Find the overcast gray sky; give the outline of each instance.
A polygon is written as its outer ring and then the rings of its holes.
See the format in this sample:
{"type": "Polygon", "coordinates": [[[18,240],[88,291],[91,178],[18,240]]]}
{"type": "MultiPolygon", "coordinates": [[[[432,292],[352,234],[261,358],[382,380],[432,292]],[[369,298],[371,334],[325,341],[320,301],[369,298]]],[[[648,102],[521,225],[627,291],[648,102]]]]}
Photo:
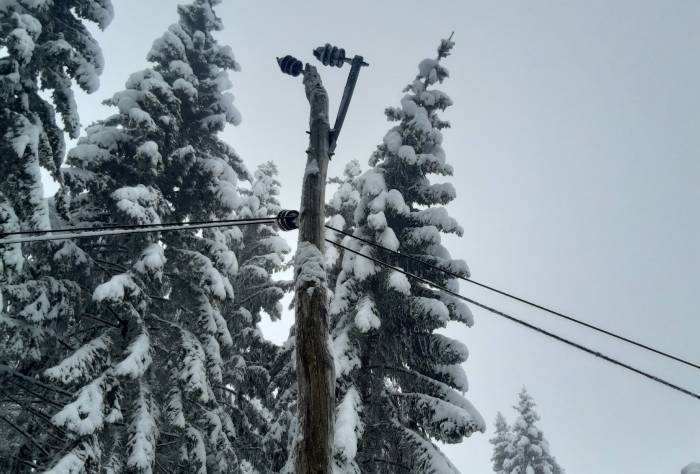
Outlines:
{"type": "MultiPolygon", "coordinates": [[[[455,31],[456,48],[446,63],[452,77],[441,86],[456,102],[445,115],[454,127],[445,133],[445,150],[454,168],[458,199],[448,208],[466,229],[464,237],[446,239],[452,254],[469,262],[474,278],[573,314],[588,321],[690,359],[700,362],[700,321],[696,299],[700,285],[700,66],[700,0],[460,1],[259,1],[225,0],[218,10],[227,28],[219,37],[232,47],[244,71],[233,76],[236,104],[244,116],[242,125],[224,134],[251,168],[271,158],[281,168],[283,206],[297,208],[306,146],[307,106],[300,81],[279,73],[274,58],[287,53],[312,61],[311,49],[328,41],[365,56],[371,66],[362,72],[330,172],[338,174],[348,159],[357,158],[364,164],[389,127],[382,110],[399,102],[403,86],[415,77],[419,60],[434,56],[439,39],[455,31]]],[[[499,409],[512,421],[516,393],[525,384],[538,402],[542,427],[556,457],[570,474],[677,474],[686,463],[700,459],[700,402],[475,309],[476,321],[474,328],[451,327],[445,332],[469,345],[471,356],[465,366],[471,386],[468,396],[490,423],[499,409]]],[[[147,66],[144,58],[152,42],[176,17],[175,2],[167,0],[115,0],[116,19],[105,33],[97,33],[107,60],[101,88],[94,96],[77,98],[84,125],[112,113],[99,102],[121,88],[130,73],[147,66]]],[[[509,311],[699,392],[699,372],[665,362],[463,285],[464,293],[509,311]]],[[[445,449],[464,474],[490,473],[490,431],[445,449]]],[[[335,112],[348,70],[323,69],[335,112]]],[[[290,317],[265,332],[278,341],[285,337],[290,317]]]]}

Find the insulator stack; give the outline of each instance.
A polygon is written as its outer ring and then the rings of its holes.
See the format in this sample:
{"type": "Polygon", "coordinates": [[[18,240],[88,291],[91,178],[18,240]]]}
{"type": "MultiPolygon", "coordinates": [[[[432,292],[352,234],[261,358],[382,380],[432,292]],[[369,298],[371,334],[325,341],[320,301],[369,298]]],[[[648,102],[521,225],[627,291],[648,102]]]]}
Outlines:
{"type": "Polygon", "coordinates": [[[282,72],[289,75],[296,77],[300,75],[303,70],[303,63],[296,58],[290,55],[287,55],[282,58],[277,58],[277,61],[282,72]]]}
{"type": "Polygon", "coordinates": [[[293,230],[298,228],[298,224],[299,212],[295,210],[283,210],[279,212],[276,218],[276,222],[278,226],[281,230],[288,231],[293,230]]]}
{"type": "Polygon", "coordinates": [[[325,46],[319,47],[314,50],[313,54],[323,65],[328,66],[342,67],[346,59],[345,49],[339,48],[326,43],[325,46]]]}

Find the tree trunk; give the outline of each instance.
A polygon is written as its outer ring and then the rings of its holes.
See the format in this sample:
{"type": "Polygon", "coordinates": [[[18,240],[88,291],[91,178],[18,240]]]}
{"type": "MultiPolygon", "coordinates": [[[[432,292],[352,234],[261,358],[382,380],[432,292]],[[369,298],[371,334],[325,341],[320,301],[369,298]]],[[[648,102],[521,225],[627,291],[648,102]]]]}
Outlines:
{"type": "Polygon", "coordinates": [[[334,427],[335,376],[333,359],[329,347],[329,334],[326,277],[323,258],[325,214],[324,210],[326,178],[329,157],[330,133],[328,96],[315,67],[307,64],[304,71],[304,84],[307,98],[310,104],[310,141],[304,178],[300,211],[299,245],[295,259],[296,354],[298,389],[298,409],[301,438],[296,447],[296,474],[331,474],[331,468],[334,427]]]}

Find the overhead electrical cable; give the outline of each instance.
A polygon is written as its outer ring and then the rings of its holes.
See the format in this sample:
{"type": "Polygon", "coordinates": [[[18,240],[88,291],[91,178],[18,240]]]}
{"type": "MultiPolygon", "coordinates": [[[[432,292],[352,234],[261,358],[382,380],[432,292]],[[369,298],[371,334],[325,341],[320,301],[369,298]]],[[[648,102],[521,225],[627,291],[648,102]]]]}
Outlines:
{"type": "Polygon", "coordinates": [[[283,230],[291,230],[295,228],[298,215],[297,211],[282,210],[277,216],[260,218],[224,220],[210,220],[179,223],[147,224],[119,224],[89,227],[82,227],[40,230],[14,231],[0,234],[0,245],[14,244],[41,241],[61,240],[117,235],[125,235],[138,233],[161,232],[194,229],[201,229],[219,227],[275,223],[283,230]],[[15,236],[20,234],[20,237],[6,238],[6,236],[15,236]],[[33,235],[26,238],[22,235],[33,235]]]}
{"type": "Polygon", "coordinates": [[[520,325],[587,353],[615,365],[619,366],[660,384],[664,385],[672,389],[694,398],[700,400],[700,394],[696,393],[672,383],[599,352],[546,330],[494,308],[462,295],[427,279],[411,273],[407,272],[400,268],[370,256],[364,254],[330,239],[324,239],[328,242],[347,251],[370,260],[385,267],[401,273],[407,276],[455,297],[468,302],[489,312],[505,318],[520,325]]]}
{"type": "Polygon", "coordinates": [[[390,249],[371,241],[336,228],[326,224],[326,228],[355,239],[391,254],[407,259],[442,272],[446,274],[512,299],[566,320],[601,333],[670,359],[694,368],[700,370],[700,365],[681,358],[631,339],[612,332],[581,320],[544,306],[514,295],[512,294],[440,267],[413,256],[390,249]]]}

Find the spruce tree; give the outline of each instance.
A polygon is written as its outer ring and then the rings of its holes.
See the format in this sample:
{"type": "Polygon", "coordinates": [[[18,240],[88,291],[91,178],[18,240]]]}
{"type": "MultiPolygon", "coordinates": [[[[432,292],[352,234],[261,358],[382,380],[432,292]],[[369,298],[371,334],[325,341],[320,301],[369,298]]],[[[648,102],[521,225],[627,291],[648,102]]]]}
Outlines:
{"type": "MultiPolygon", "coordinates": [[[[89,32],[84,22],[92,22],[104,29],[112,19],[111,0],[22,1],[6,0],[0,6],[0,135],[0,233],[49,229],[57,217],[49,200],[45,199],[41,178],[41,168],[60,181],[59,169],[65,156],[65,132],[74,139],[80,132],[80,123],[73,92],[74,83],[89,94],[96,91],[104,63],[99,45],[89,32]]],[[[50,423],[51,410],[71,394],[36,379],[42,370],[55,362],[72,347],[63,336],[72,328],[85,296],[76,279],[76,273],[86,269],[86,261],[81,251],[71,242],[0,245],[0,383],[2,390],[0,409],[4,434],[0,454],[4,473],[28,470],[30,465],[45,466],[54,451],[67,445],[62,432],[50,423]]]]}
{"type": "MultiPolygon", "coordinates": [[[[230,404],[230,365],[225,362],[239,352],[224,315],[235,301],[234,283],[239,267],[234,249],[240,244],[241,230],[229,227],[158,234],[154,233],[89,239],[81,243],[89,258],[102,272],[83,284],[92,289],[92,300],[82,314],[85,325],[101,322],[75,353],[47,371],[46,376],[78,394],[53,417],[53,422],[67,432],[75,448],[58,459],[56,467],[85,457],[108,472],[152,472],[156,467],[174,472],[237,473],[241,468],[239,447],[245,442],[231,417],[230,404]]],[[[221,0],[198,0],[178,8],[179,20],[154,42],[147,58],[154,66],[130,75],[125,88],[106,102],[117,109],[115,114],[89,127],[70,154],[62,175],[67,187],[59,201],[64,217],[71,225],[136,224],[233,218],[242,203],[237,180],[252,179],[236,152],[217,136],[227,124],[239,124],[240,115],[234,106],[228,71],[240,69],[229,47],[220,45],[213,35],[223,27],[213,8],[221,0]]]]}
{"type": "MultiPolygon", "coordinates": [[[[458,300],[349,252],[344,252],[331,307],[333,346],[337,376],[336,468],[338,472],[404,472],[453,473],[458,472],[433,441],[457,443],[485,426],[480,414],[460,393],[467,391],[467,380],[461,365],[468,356],[464,344],[437,332],[451,321],[472,325],[472,316],[468,308],[458,300]]],[[[450,125],[437,115],[453,103],[447,95],[432,86],[448,77],[448,70],[439,62],[448,55],[454,44],[451,40],[442,40],[436,58],[421,61],[416,79],[407,86],[400,107],[386,109],[388,119],[399,123],[387,133],[370,160],[371,168],[355,181],[360,200],[353,215],[354,235],[427,261],[461,275],[469,276],[464,261],[452,259],[440,240],[442,233],[462,234],[462,229],[443,207],[455,198],[455,188],[449,183],[431,183],[429,175],[452,175],[452,167],[446,163],[441,130],[450,125]]],[[[456,290],[457,282],[441,273],[422,266],[412,266],[407,270],[456,290]]],[[[353,239],[345,239],[346,245],[364,254],[391,261],[391,257],[353,239]]],[[[392,262],[405,267],[406,262],[392,262]]]]}
{"type": "Polygon", "coordinates": [[[700,474],[700,463],[692,462],[686,466],[682,469],[681,474],[700,474]]]}
{"type": "Polygon", "coordinates": [[[518,414],[518,417],[513,425],[511,439],[505,450],[507,455],[502,464],[504,473],[511,474],[561,474],[565,472],[558,464],[555,458],[550,454],[549,445],[541,429],[535,424],[540,418],[534,408],[535,402],[524,387],[519,395],[518,405],[514,407],[518,414]]]}
{"type": "Polygon", "coordinates": [[[512,431],[505,418],[499,411],[494,424],[495,428],[495,435],[489,441],[494,447],[491,459],[493,464],[493,471],[499,474],[503,474],[507,471],[504,470],[504,463],[509,457],[509,447],[512,441],[512,431]]]}
{"type": "MultiPolygon", "coordinates": [[[[226,363],[225,383],[234,388],[230,406],[237,435],[234,445],[238,447],[242,461],[248,463],[259,472],[270,472],[274,463],[264,450],[265,440],[275,419],[273,414],[276,407],[275,396],[269,391],[272,381],[270,373],[282,349],[265,339],[258,326],[263,312],[275,321],[281,317],[282,308],[280,300],[288,289],[290,283],[274,279],[273,274],[286,268],[285,257],[291,250],[287,242],[270,223],[240,227],[239,241],[236,251],[239,267],[234,283],[235,298],[230,311],[225,313],[236,354],[226,363]]],[[[241,218],[253,218],[275,216],[282,210],[278,199],[280,185],[276,166],[271,161],[258,166],[250,189],[241,189],[242,200],[236,215],[241,218]]]]}

